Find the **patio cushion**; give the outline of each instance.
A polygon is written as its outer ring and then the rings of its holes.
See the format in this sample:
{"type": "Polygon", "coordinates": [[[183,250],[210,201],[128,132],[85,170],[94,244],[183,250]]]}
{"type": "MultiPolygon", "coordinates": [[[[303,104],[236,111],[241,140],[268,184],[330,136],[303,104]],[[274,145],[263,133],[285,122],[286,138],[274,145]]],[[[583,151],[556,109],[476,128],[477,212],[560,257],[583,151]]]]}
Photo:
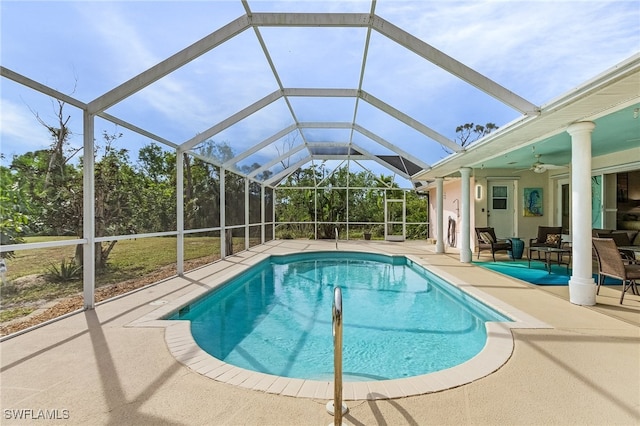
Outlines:
{"type": "Polygon", "coordinates": [[[548,234],[545,242],[547,244],[553,245],[557,245],[560,240],[560,234],[548,234]]]}
{"type": "Polygon", "coordinates": [[[490,232],[481,232],[479,233],[480,237],[484,243],[489,244],[495,242],[490,232]]]}

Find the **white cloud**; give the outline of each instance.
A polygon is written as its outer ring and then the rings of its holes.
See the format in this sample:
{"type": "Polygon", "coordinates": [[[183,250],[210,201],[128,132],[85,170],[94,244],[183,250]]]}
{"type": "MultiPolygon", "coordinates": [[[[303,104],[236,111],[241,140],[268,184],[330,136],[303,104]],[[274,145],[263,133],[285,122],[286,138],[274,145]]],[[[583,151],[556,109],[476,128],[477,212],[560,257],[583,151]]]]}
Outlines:
{"type": "Polygon", "coordinates": [[[561,1],[557,2],[541,1],[489,1],[485,2],[431,2],[427,4],[420,2],[398,2],[382,3],[378,9],[381,16],[449,55],[522,95],[535,97],[534,101],[541,102],[561,94],[580,83],[633,54],[639,46],[640,32],[637,22],[640,4],[636,2],[610,1],[561,1]]]}
{"type": "Polygon", "coordinates": [[[0,101],[0,131],[1,151],[8,159],[14,154],[20,154],[25,152],[49,148],[49,136],[45,128],[38,124],[32,113],[27,106],[15,103],[3,98],[0,101]]]}
{"type": "Polygon", "coordinates": [[[91,36],[99,46],[104,45],[108,50],[109,56],[114,62],[110,70],[116,80],[129,78],[152,66],[161,59],[157,57],[145,46],[139,33],[140,29],[126,19],[126,13],[119,8],[118,3],[90,3],[86,8],[84,4],[79,4],[79,11],[86,21],[86,28],[90,28],[94,32],[91,36]]]}
{"type": "MultiPolygon", "coordinates": [[[[154,54],[154,47],[146,45],[144,34],[145,28],[134,25],[129,19],[125,11],[121,10],[117,4],[100,4],[100,12],[96,13],[95,8],[85,9],[85,15],[92,23],[100,42],[108,48],[109,56],[113,62],[112,67],[113,72],[117,77],[112,80],[125,81],[153,66],[166,58],[154,54]]],[[[144,116],[148,117],[154,115],[148,110],[155,111],[161,115],[160,119],[174,121],[196,129],[203,129],[203,123],[210,123],[207,112],[208,108],[206,98],[202,96],[202,92],[192,87],[189,80],[185,80],[168,75],[123,101],[123,106],[134,116],[136,111],[144,111],[144,116]]],[[[136,117],[121,117],[136,123],[136,117]]],[[[153,131],[153,125],[148,125],[148,129],[153,131]]]]}

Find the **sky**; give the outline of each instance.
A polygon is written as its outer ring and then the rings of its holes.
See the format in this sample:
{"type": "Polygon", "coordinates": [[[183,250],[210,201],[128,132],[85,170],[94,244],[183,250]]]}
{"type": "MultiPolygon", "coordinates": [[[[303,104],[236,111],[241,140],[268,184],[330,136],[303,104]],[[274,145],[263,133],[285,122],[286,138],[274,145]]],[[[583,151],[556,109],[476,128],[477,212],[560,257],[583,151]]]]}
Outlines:
{"type": "MultiPolygon", "coordinates": [[[[451,140],[456,139],[455,127],[468,122],[504,126],[522,114],[376,32],[371,32],[363,75],[361,69],[367,37],[367,28],[260,27],[258,33],[250,28],[110,108],[106,112],[179,145],[279,89],[278,78],[284,88],[335,88],[358,89],[362,78],[362,90],[451,140]],[[261,49],[260,39],[265,43],[269,56],[261,49]],[[274,76],[268,58],[276,70],[274,76]]],[[[377,0],[375,14],[475,70],[539,107],[571,90],[640,51],[640,1],[421,1],[377,0]]],[[[88,103],[246,13],[241,1],[21,1],[1,0],[0,5],[0,61],[3,67],[88,103]]],[[[249,117],[214,135],[211,140],[228,143],[237,155],[297,122],[353,122],[429,165],[448,155],[437,142],[360,99],[350,98],[289,97],[279,99],[249,117]]],[[[49,124],[57,122],[52,99],[5,78],[0,78],[0,140],[4,166],[14,155],[48,147],[51,141],[36,115],[49,124]]],[[[370,13],[371,1],[289,1],[279,2],[247,0],[251,12],[370,13]]],[[[356,130],[308,128],[303,131],[307,143],[351,142],[373,154],[386,155],[392,152],[356,130]]],[[[123,132],[118,142],[136,157],[138,148],[152,141],[98,117],[94,134],[123,132]]],[[[237,164],[266,164],[290,146],[303,143],[295,131],[237,164]]],[[[82,114],[77,108],[66,106],[74,146],[82,144],[82,114]]],[[[302,150],[288,161],[292,164],[305,155],[302,150]]]]}

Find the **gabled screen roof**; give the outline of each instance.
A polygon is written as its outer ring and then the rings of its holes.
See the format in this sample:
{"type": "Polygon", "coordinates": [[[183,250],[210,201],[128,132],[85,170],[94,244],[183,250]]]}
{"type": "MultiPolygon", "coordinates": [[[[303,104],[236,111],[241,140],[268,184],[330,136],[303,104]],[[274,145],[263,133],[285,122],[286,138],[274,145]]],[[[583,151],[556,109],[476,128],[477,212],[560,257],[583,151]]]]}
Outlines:
{"type": "MultiPolygon", "coordinates": [[[[201,144],[213,142],[229,145],[235,157],[222,166],[243,173],[251,167],[286,177],[286,168],[341,158],[356,160],[364,167],[405,180],[461,148],[456,143],[455,127],[468,122],[504,125],[520,117],[537,114],[539,104],[626,57],[638,47],[624,41],[638,36],[636,6],[630,2],[486,2],[358,1],[233,1],[205,2],[62,2],[58,3],[2,2],[3,65],[58,89],[71,86],[72,73],[59,73],[61,54],[80,73],[74,95],[85,100],[93,114],[121,118],[121,125],[129,124],[157,136],[156,140],[202,155],[201,144]],[[25,55],[41,59],[31,69],[25,55]]],[[[9,104],[3,92],[3,106],[9,104]]],[[[260,180],[259,172],[250,176],[260,180]]]]}

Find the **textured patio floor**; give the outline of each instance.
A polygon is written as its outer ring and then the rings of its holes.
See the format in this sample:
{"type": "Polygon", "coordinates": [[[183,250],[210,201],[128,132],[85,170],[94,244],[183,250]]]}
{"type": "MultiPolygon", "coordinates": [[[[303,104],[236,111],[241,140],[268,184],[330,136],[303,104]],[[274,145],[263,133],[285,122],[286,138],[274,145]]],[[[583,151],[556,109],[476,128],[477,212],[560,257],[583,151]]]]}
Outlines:
{"type": "MultiPolygon", "coordinates": [[[[205,284],[207,277],[231,272],[258,252],[278,253],[315,249],[335,250],[335,242],[284,240],[257,247],[217,263],[98,306],[95,310],[83,312],[1,342],[0,402],[3,425],[24,424],[142,425],[147,424],[204,425],[324,425],[334,423],[325,410],[326,399],[286,397],[242,388],[212,380],[187,368],[172,356],[165,341],[165,329],[160,327],[130,327],[131,323],[158,308],[150,302],[161,300],[174,300],[205,284]],[[60,420],[18,420],[13,417],[21,413],[28,416],[56,415],[60,420]]],[[[581,307],[568,303],[568,287],[537,287],[458,261],[456,253],[437,255],[423,242],[400,243],[380,242],[340,242],[340,250],[370,250],[418,256],[451,275],[470,282],[485,292],[550,325],[551,329],[512,329],[515,346],[511,358],[494,373],[466,385],[425,395],[386,400],[350,401],[345,423],[360,425],[494,424],[631,425],[640,423],[640,297],[627,293],[623,307],[619,305],[619,287],[602,288],[595,307],[581,307]]]]}

